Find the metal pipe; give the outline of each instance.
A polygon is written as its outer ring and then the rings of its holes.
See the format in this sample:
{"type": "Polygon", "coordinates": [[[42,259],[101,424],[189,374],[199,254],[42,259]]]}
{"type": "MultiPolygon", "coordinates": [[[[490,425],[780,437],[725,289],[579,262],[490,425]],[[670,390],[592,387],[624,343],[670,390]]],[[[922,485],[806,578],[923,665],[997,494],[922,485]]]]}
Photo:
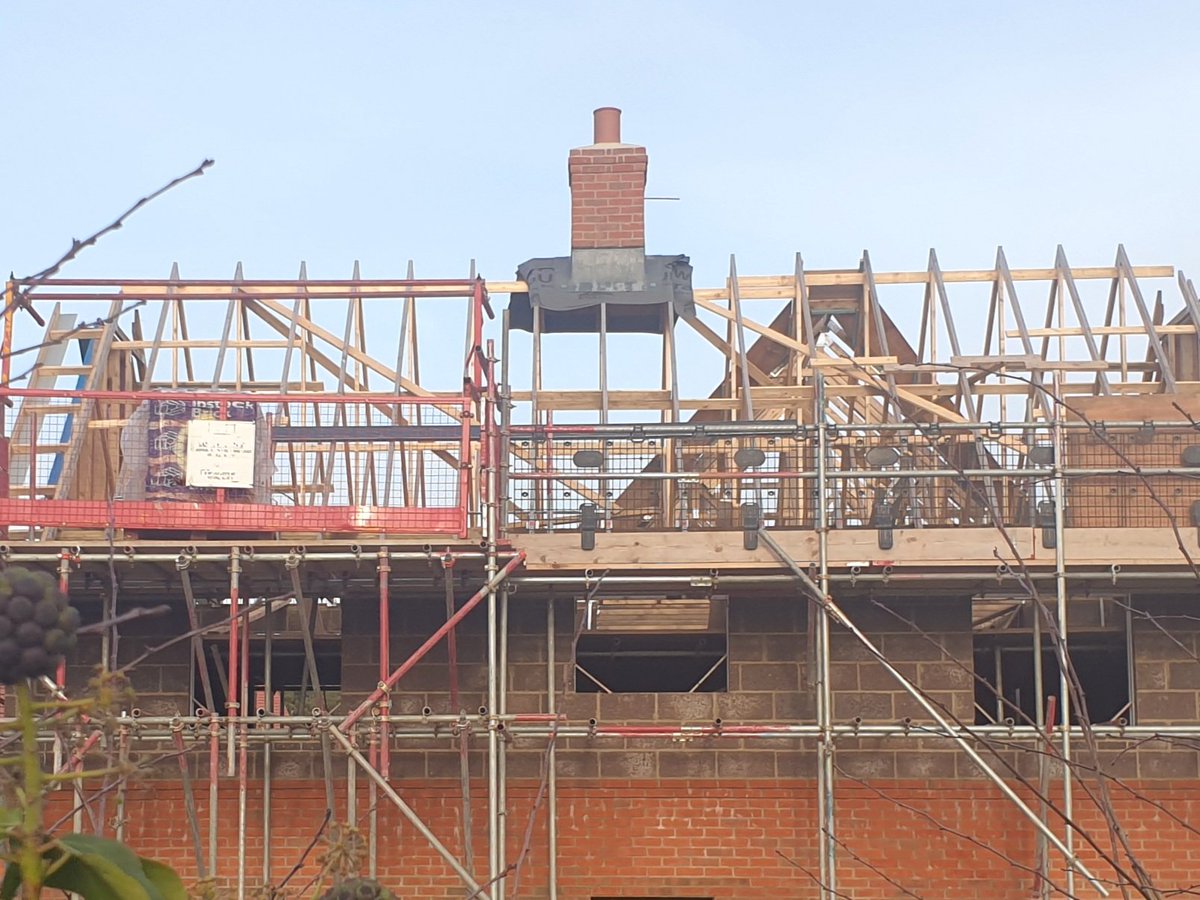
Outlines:
{"type": "MultiPolygon", "coordinates": [[[[509,436],[512,410],[511,389],[509,378],[509,363],[510,323],[509,310],[505,309],[502,315],[501,376],[498,395],[499,417],[499,434],[496,441],[498,456],[496,463],[498,470],[498,495],[492,499],[500,504],[500,509],[504,510],[508,509],[510,456],[509,436]]],[[[480,522],[481,526],[483,516],[481,511],[480,522]]]]}
{"type": "Polygon", "coordinates": [[[208,877],[205,863],[190,771],[181,727],[172,730],[172,735],[179,767],[186,815],[192,839],[197,869],[198,880],[203,881],[208,877]]]}
{"type": "MultiPolygon", "coordinates": [[[[770,470],[755,472],[736,470],[727,471],[707,470],[700,472],[588,472],[584,474],[577,470],[544,470],[536,472],[520,472],[518,481],[564,481],[585,478],[590,481],[679,481],[684,482],[731,481],[813,480],[817,472],[810,470],[770,470]]],[[[827,472],[826,479],[840,481],[868,478],[902,478],[914,481],[939,478],[983,478],[1013,480],[1050,480],[1055,474],[1053,468],[1024,468],[964,469],[847,469],[827,472]]],[[[1200,476],[1200,468],[1179,466],[1166,467],[1141,467],[1135,472],[1126,466],[1101,468],[1079,467],[1060,470],[1067,477],[1119,476],[1200,476]]]]}
{"type": "MultiPolygon", "coordinates": [[[[817,475],[816,470],[769,470],[754,472],[739,470],[707,470],[700,472],[586,472],[559,470],[544,470],[537,472],[521,472],[515,479],[521,481],[561,481],[585,478],[590,481],[648,481],[659,480],[692,482],[741,480],[745,481],[814,480],[817,475]]],[[[914,480],[936,478],[985,477],[1007,479],[1050,479],[1052,469],[1020,469],[880,469],[845,469],[826,473],[826,479],[833,481],[852,480],[866,478],[901,478],[914,480]]],[[[1075,472],[1084,475],[1107,474],[1133,474],[1127,469],[1100,470],[1082,469],[1075,472]]],[[[1142,471],[1148,474],[1200,474],[1200,469],[1176,469],[1142,471]]]]}
{"type": "Polygon", "coordinates": [[[608,425],[609,403],[607,343],[608,325],[607,302],[602,299],[599,305],[598,353],[600,404],[599,416],[602,425],[608,425]]]}
{"type": "MultiPolygon", "coordinates": [[[[831,728],[833,723],[831,679],[829,616],[822,603],[816,609],[817,722],[822,734],[818,747],[818,813],[821,885],[822,900],[833,900],[837,895],[837,860],[834,752],[836,747],[831,728]]],[[[824,427],[826,420],[824,375],[819,372],[815,375],[816,422],[818,438],[817,467],[818,482],[816,519],[818,539],[819,588],[823,596],[829,596],[828,538],[829,534],[828,433],[824,427]]]]}
{"type": "MultiPolygon", "coordinates": [[[[373,878],[377,877],[378,850],[378,787],[375,781],[369,779],[368,810],[369,819],[368,832],[368,862],[369,876],[373,878]]],[[[372,722],[369,728],[369,735],[368,744],[372,768],[376,765],[378,757],[378,736],[376,724],[372,722]]]]}
{"type": "MultiPolygon", "coordinates": [[[[391,673],[383,683],[344,719],[338,727],[344,733],[364,715],[410,670],[451,630],[455,627],[514,570],[525,561],[525,551],[521,551],[501,569],[490,576],[487,583],[466,602],[451,619],[445,623],[411,655],[401,666],[391,673]]],[[[490,568],[494,568],[495,563],[490,563],[490,568]]]]}
{"type": "Polygon", "coordinates": [[[239,714],[239,699],[237,690],[241,649],[238,638],[239,634],[240,616],[239,581],[240,575],[240,548],[235,546],[230,549],[228,557],[230,565],[230,625],[225,705],[230,725],[227,735],[227,747],[226,752],[227,774],[232,775],[235,771],[235,729],[231,723],[239,714]]]}
{"type": "Polygon", "coordinates": [[[689,423],[653,422],[633,424],[537,424],[525,425],[515,424],[510,426],[512,436],[533,439],[583,438],[600,436],[618,438],[627,436],[632,441],[655,437],[702,437],[772,436],[795,437],[807,427],[792,420],[766,422],[755,420],[736,420],[731,422],[716,422],[699,425],[689,423]]]}
{"type": "MultiPolygon", "coordinates": [[[[116,804],[114,836],[117,841],[124,841],[126,830],[126,816],[129,778],[121,777],[118,783],[116,804]]],[[[118,732],[117,744],[118,750],[118,762],[122,772],[128,771],[129,755],[129,730],[127,725],[123,722],[118,732]]],[[[103,828],[103,820],[100,827],[103,828]]]]}
{"type": "MultiPolygon", "coordinates": [[[[458,729],[459,773],[460,777],[462,845],[465,867],[474,877],[473,824],[470,776],[469,729],[464,725],[458,729]]],[[[465,715],[460,703],[456,633],[452,630],[446,637],[447,646],[450,699],[451,709],[465,715]]],[[[455,610],[453,587],[453,558],[443,558],[443,564],[446,619],[452,618],[455,610]]]]}
{"type": "Polygon", "coordinates": [[[209,873],[214,879],[217,875],[218,855],[218,813],[220,752],[219,717],[216,711],[210,711],[209,731],[210,737],[209,782],[209,819],[208,837],[209,873]]]}
{"type": "MultiPolygon", "coordinates": [[[[497,474],[494,464],[486,472],[487,486],[487,505],[483,522],[483,535],[487,551],[486,569],[488,580],[486,587],[487,609],[487,702],[489,715],[487,735],[487,777],[489,818],[488,831],[490,900],[503,900],[505,889],[503,877],[502,815],[500,791],[499,744],[498,722],[491,715],[499,712],[498,655],[497,587],[516,562],[523,560],[524,552],[498,572],[496,550],[498,534],[497,474]]],[[[494,441],[494,428],[483,439],[494,441]]]]}
{"type": "MultiPolygon", "coordinates": [[[[384,684],[390,671],[390,610],[389,581],[391,569],[389,551],[387,547],[381,547],[378,552],[378,567],[379,595],[378,606],[379,628],[379,674],[380,684],[384,684]]],[[[390,691],[383,693],[379,703],[381,736],[379,765],[380,773],[385,780],[390,778],[390,759],[389,718],[391,706],[390,691]]]]}
{"type": "MultiPolygon", "coordinates": [[[[1039,729],[1046,728],[1044,678],[1042,654],[1042,629],[1041,610],[1034,610],[1032,631],[1035,710],[1035,724],[1039,729]]],[[[1049,892],[1050,855],[1044,835],[1039,832],[1036,836],[1036,857],[1039,876],[1040,891],[1044,900],[1048,900],[1049,892]]],[[[1044,796],[1047,785],[1044,781],[1048,776],[1047,760],[1043,757],[1038,758],[1039,777],[1039,788],[1044,796]]],[[[1040,818],[1043,822],[1047,821],[1049,809],[1045,799],[1039,801],[1038,812],[1040,818]]],[[[997,660],[997,680],[1001,677],[999,660],[997,660]]],[[[1002,721],[1003,716],[998,716],[997,721],[1002,721]]]]}
{"type": "MultiPolygon", "coordinates": [[[[272,746],[268,741],[263,748],[263,767],[262,771],[263,787],[263,820],[262,877],[264,886],[271,884],[271,816],[272,794],[272,746]]],[[[272,656],[273,652],[274,610],[269,604],[264,619],[264,672],[263,679],[264,703],[263,707],[264,715],[275,712],[272,656]]]]}
{"type": "MultiPolygon", "coordinates": [[[[599,738],[630,735],[624,728],[647,728],[651,730],[635,732],[640,737],[699,737],[751,739],[816,739],[822,735],[818,725],[765,724],[741,725],[723,723],[700,725],[684,723],[649,726],[610,726],[586,724],[553,726],[549,724],[514,724],[503,729],[514,739],[541,737],[557,734],[560,739],[599,738]]],[[[1008,724],[943,728],[937,725],[908,722],[877,724],[850,722],[834,725],[831,730],[836,737],[855,737],[921,739],[985,738],[989,740],[1044,741],[1035,727],[1008,724]]],[[[1099,738],[1117,741],[1143,741],[1147,739],[1200,739],[1200,725],[1166,726],[1116,725],[1091,725],[1091,731],[1099,738]]],[[[315,719],[299,718],[293,723],[294,731],[282,729],[277,733],[250,734],[250,743],[284,742],[295,744],[311,739],[310,730],[322,723],[323,716],[315,719]]],[[[431,739],[455,740],[450,729],[430,727],[425,729],[393,730],[392,741],[427,741],[431,739]]],[[[169,727],[151,730],[132,725],[131,737],[137,741],[167,743],[172,740],[169,727]]],[[[39,734],[39,742],[52,747],[54,734],[48,731],[39,734]]],[[[1072,737],[1079,738],[1083,731],[1076,725],[1070,729],[1072,737]]],[[[186,728],[196,723],[180,718],[186,728]]]]}
{"type": "MultiPolygon", "coordinates": [[[[1063,780],[1064,844],[1068,853],[1073,853],[1074,833],[1070,823],[1073,819],[1073,786],[1071,762],[1071,735],[1069,726],[1072,712],[1070,700],[1069,661],[1067,657],[1068,613],[1068,597],[1065,554],[1065,514],[1066,480],[1060,468],[1064,457],[1065,444],[1059,416],[1055,416],[1052,431],[1054,445],[1055,489],[1054,515],[1055,545],[1055,577],[1057,608],[1057,626],[1061,640],[1055,642],[1059,666],[1059,698],[1060,720],[1063,724],[1061,739],[1063,765],[1063,780]]],[[[1068,894],[1075,894],[1074,868],[1069,868],[1066,874],[1068,894]]],[[[1055,397],[1061,398],[1060,376],[1056,371],[1053,381],[1055,397]]]]}
{"type": "MultiPolygon", "coordinates": [[[[790,575],[738,575],[712,570],[712,574],[700,575],[627,576],[605,576],[605,585],[666,585],[701,588],[709,588],[718,583],[723,586],[734,584],[781,584],[795,580],[790,575]]],[[[881,573],[865,572],[829,575],[830,582],[872,582],[939,581],[958,582],[974,580],[993,582],[997,580],[996,569],[982,569],[952,573],[899,572],[881,573]]],[[[1122,569],[1114,576],[1112,569],[1098,571],[1067,573],[1067,580],[1087,581],[1140,580],[1179,580],[1195,582],[1195,575],[1189,571],[1146,572],[1132,572],[1122,569]]],[[[595,582],[586,576],[523,576],[512,579],[517,587],[573,585],[586,586],[595,582]]],[[[1033,572],[1027,577],[1035,581],[1051,581],[1057,577],[1053,571],[1041,573],[1033,572]]],[[[1016,575],[1004,575],[1003,579],[1016,580],[1016,575]]],[[[840,568],[854,568],[841,563],[840,568]]]]}
{"type": "MultiPolygon", "coordinates": [[[[163,399],[193,401],[229,402],[243,400],[265,403],[294,404],[303,401],[332,405],[365,404],[378,404],[392,408],[396,402],[396,393],[369,392],[305,395],[263,392],[156,390],[81,390],[46,388],[17,388],[0,386],[0,397],[52,399],[59,398],[70,401],[85,399],[118,402],[135,402],[163,399]]],[[[413,406],[440,406],[460,404],[464,401],[464,394],[443,393],[418,396],[404,395],[403,404],[413,406]]]]}
{"type": "MultiPolygon", "coordinates": [[[[170,298],[167,294],[156,291],[150,296],[143,292],[113,293],[38,292],[37,299],[41,302],[79,302],[112,301],[122,299],[133,301],[164,301],[170,298]]],[[[456,290],[431,290],[415,291],[393,282],[381,290],[374,290],[363,299],[398,299],[414,295],[419,299],[463,299],[466,295],[456,290]]],[[[219,290],[207,293],[194,292],[178,298],[185,301],[228,301],[236,299],[239,287],[223,292],[219,290]]],[[[280,301],[295,300],[298,292],[282,290],[258,291],[251,294],[242,291],[245,300],[253,301],[270,300],[280,301]]],[[[324,292],[312,298],[322,300],[346,300],[352,293],[353,284],[347,283],[347,289],[334,292],[324,292]]],[[[233,340],[226,343],[232,346],[233,340]]]]}
{"type": "MultiPolygon", "coordinates": [[[[370,552],[370,545],[363,544],[356,551],[334,552],[304,552],[300,558],[305,562],[334,561],[360,561],[364,553],[370,552]]],[[[179,553],[139,553],[135,549],[130,556],[115,556],[112,562],[123,565],[147,562],[170,563],[178,562],[181,558],[179,553]]],[[[59,559],[59,553],[37,552],[24,552],[23,546],[38,547],[36,541],[25,544],[17,543],[8,546],[10,556],[24,561],[53,562],[59,559]]],[[[296,560],[297,553],[263,553],[255,551],[252,559],[259,562],[284,562],[296,560]]],[[[229,560],[229,553],[197,553],[187,555],[191,562],[225,562],[229,560]]],[[[392,560],[430,560],[431,552],[394,552],[390,553],[392,560]]],[[[460,560],[484,560],[487,556],[483,552],[468,550],[454,550],[455,557],[460,560]]],[[[83,553],[92,548],[85,546],[75,558],[77,564],[84,561],[83,553]]],[[[499,553],[501,557],[507,558],[516,552],[506,550],[499,553]]],[[[107,562],[106,558],[96,558],[96,562],[107,562]]]]}
{"type": "MultiPolygon", "coordinates": [[[[557,900],[557,883],[558,879],[557,862],[558,849],[557,816],[557,776],[556,767],[557,745],[556,736],[552,735],[547,760],[547,815],[548,867],[548,900],[557,900]]],[[[555,646],[556,639],[555,600],[552,596],[547,603],[547,714],[555,715],[557,688],[555,646]]]]}
{"type": "MultiPolygon", "coordinates": [[[[347,821],[350,826],[357,828],[358,817],[357,788],[357,766],[347,766],[347,789],[346,805],[347,815],[347,821]]],[[[357,745],[357,730],[353,730],[349,736],[352,743],[357,745]]]]}
{"type": "Polygon", "coordinates": [[[328,723],[322,721],[320,738],[322,759],[322,770],[327,814],[331,820],[335,812],[335,793],[333,779],[332,749],[330,740],[328,723]]]}
{"type": "MultiPolygon", "coordinates": [[[[249,628],[239,629],[241,604],[240,595],[241,550],[235,546],[230,549],[230,630],[226,704],[230,721],[227,737],[227,753],[228,773],[239,775],[238,804],[239,835],[246,834],[247,818],[247,747],[245,737],[245,726],[237,726],[233,721],[245,707],[243,703],[246,656],[249,628]],[[238,751],[238,757],[235,763],[235,743],[238,751]]],[[[246,874],[246,851],[244,839],[240,835],[237,844],[237,867],[236,884],[237,900],[245,900],[246,874]]]]}
{"type": "MultiPolygon", "coordinates": [[[[508,663],[508,621],[509,602],[507,586],[503,586],[498,593],[499,606],[498,669],[497,676],[499,691],[497,711],[502,716],[507,713],[508,663]]],[[[508,859],[506,846],[508,805],[507,800],[507,759],[508,741],[501,738],[498,742],[499,817],[499,840],[500,844],[499,857],[502,867],[508,859]]],[[[497,891],[503,896],[507,885],[503,880],[497,884],[497,891]]]]}
{"type": "MultiPolygon", "coordinates": [[[[247,294],[252,299],[261,296],[252,290],[265,286],[289,291],[284,298],[293,300],[297,294],[313,293],[313,299],[323,299],[330,296],[344,300],[343,295],[320,292],[316,288],[368,288],[393,286],[405,289],[407,293],[414,293],[413,289],[428,286],[460,289],[463,298],[472,297],[476,279],[374,279],[358,278],[336,279],[312,279],[302,278],[297,280],[279,279],[248,279],[233,281],[226,279],[187,279],[186,287],[225,287],[229,290],[247,294]]],[[[136,296],[132,289],[140,287],[177,288],[181,285],[178,279],[134,279],[28,278],[13,280],[11,284],[29,287],[38,286],[52,286],[117,287],[129,292],[128,296],[136,296]]],[[[364,299],[385,295],[371,291],[363,294],[364,299]]],[[[182,299],[191,299],[191,294],[185,294],[182,299]]],[[[427,295],[416,291],[421,298],[427,295]]]]}
{"type": "Polygon", "coordinates": [[[343,747],[352,761],[361,767],[371,780],[397,807],[405,817],[447,863],[467,886],[478,895],[484,890],[454,856],[438,839],[414,811],[364,758],[339,729],[327,728],[326,732],[343,747]]]}
{"type": "Polygon", "coordinates": [[[952,732],[949,723],[935,705],[928,700],[924,693],[890,662],[886,657],[837,605],[831,596],[821,594],[819,588],[768,532],[760,529],[759,536],[778,557],[788,565],[815,601],[826,609],[837,622],[853,634],[856,639],[892,676],[900,685],[922,708],[930,716],[947,731],[968,757],[1051,843],[1064,857],[1068,864],[1083,874],[1101,895],[1107,897],[1110,893],[1059,838],[993,769],[962,735],[952,732]]]}
{"type": "MultiPolygon", "coordinates": [[[[811,427],[795,420],[784,419],[767,422],[756,420],[739,420],[698,424],[664,422],[628,424],[613,424],[511,425],[513,436],[540,438],[603,436],[612,437],[630,436],[634,439],[642,437],[693,436],[697,437],[758,435],[806,438],[811,427]]],[[[875,423],[858,425],[831,424],[834,437],[879,433],[915,434],[985,432],[998,436],[1008,433],[1019,435],[1045,433],[1048,437],[1052,428],[1047,424],[1031,424],[1027,422],[1001,421],[988,423],[954,422],[939,422],[935,425],[906,422],[875,423]]],[[[1187,420],[1164,420],[1160,421],[1105,421],[1098,423],[1079,421],[1063,422],[1065,430],[1093,430],[1097,423],[1108,429],[1146,428],[1190,430],[1195,426],[1187,420]]]]}
{"type": "MultiPolygon", "coordinates": [[[[59,577],[58,582],[59,590],[64,598],[69,598],[70,563],[72,556],[71,551],[65,548],[59,553],[59,577]]],[[[65,689],[67,672],[66,659],[64,655],[56,670],[56,682],[59,688],[65,689]]]]}
{"type": "MultiPolygon", "coordinates": [[[[242,716],[232,720],[232,724],[244,724],[262,726],[284,726],[308,728],[327,720],[335,724],[343,723],[348,717],[317,715],[242,716]]],[[[190,716],[141,716],[131,723],[132,729],[144,737],[154,727],[164,727],[176,722],[182,722],[191,726],[207,726],[209,719],[208,715],[190,716]]],[[[461,723],[464,719],[464,715],[440,714],[431,714],[427,716],[416,714],[391,715],[390,720],[393,725],[412,725],[417,724],[434,726],[461,723]]],[[[491,716],[501,722],[548,722],[561,717],[540,713],[514,713],[502,716],[491,716]]],[[[482,723],[489,719],[489,714],[467,716],[468,719],[482,723]]],[[[87,745],[89,750],[100,737],[102,732],[98,730],[87,745]]],[[[0,718],[0,723],[16,722],[12,719],[0,718]]],[[[435,729],[439,733],[446,733],[445,729],[435,729]]],[[[231,724],[227,719],[224,724],[231,724]]]]}

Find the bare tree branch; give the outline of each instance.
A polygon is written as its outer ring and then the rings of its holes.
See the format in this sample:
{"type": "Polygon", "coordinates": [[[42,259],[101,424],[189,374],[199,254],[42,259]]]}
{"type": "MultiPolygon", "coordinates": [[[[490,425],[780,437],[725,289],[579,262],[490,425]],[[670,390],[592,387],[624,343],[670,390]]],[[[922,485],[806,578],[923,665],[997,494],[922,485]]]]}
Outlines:
{"type": "Polygon", "coordinates": [[[33,275],[21,280],[24,286],[16,291],[13,298],[0,315],[6,315],[15,307],[23,308],[32,315],[39,325],[44,326],[45,322],[34,310],[29,298],[31,292],[58,272],[66,264],[71,261],[83,250],[96,244],[98,240],[108,234],[121,228],[130,216],[160,196],[186,181],[204,174],[206,170],[214,164],[214,159],[205,159],[197,167],[185,174],[177,177],[155,191],[141,198],[112,222],[83,240],[73,239],[70,248],[54,263],[33,275]]]}

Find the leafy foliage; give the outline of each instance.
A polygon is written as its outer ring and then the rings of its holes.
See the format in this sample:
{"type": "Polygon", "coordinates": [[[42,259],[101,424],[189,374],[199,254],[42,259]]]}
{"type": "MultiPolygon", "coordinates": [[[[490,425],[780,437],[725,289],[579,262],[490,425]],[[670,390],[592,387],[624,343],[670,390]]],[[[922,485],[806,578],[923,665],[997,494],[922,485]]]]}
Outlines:
{"type": "MultiPolygon", "coordinates": [[[[89,900],[187,900],[187,893],[179,876],[168,866],[140,857],[121,842],[92,835],[70,834],[47,842],[42,854],[45,867],[44,886],[78,894],[89,900]]],[[[10,862],[0,887],[0,900],[11,900],[17,896],[23,882],[20,865],[10,862]]],[[[0,822],[13,823],[21,814],[16,810],[2,810],[0,814],[0,822]]]]}

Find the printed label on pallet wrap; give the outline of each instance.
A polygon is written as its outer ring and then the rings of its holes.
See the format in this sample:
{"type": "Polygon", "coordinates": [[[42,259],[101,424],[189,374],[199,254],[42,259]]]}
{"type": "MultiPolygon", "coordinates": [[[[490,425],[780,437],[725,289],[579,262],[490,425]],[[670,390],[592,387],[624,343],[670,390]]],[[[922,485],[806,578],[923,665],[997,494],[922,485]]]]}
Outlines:
{"type": "Polygon", "coordinates": [[[186,484],[193,487],[226,488],[253,488],[256,424],[252,422],[193,419],[187,425],[186,484]]]}

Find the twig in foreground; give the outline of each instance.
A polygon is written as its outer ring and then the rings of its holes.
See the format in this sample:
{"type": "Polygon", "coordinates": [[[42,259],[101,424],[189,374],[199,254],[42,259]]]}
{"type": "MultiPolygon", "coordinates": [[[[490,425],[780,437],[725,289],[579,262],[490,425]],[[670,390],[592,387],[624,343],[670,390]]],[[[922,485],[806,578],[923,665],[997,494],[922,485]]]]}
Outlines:
{"type": "Polygon", "coordinates": [[[22,280],[24,287],[16,291],[12,299],[2,314],[7,315],[14,306],[22,307],[32,315],[39,325],[44,326],[45,322],[33,309],[28,295],[45,281],[53,276],[67,263],[74,259],[82,250],[94,245],[102,237],[123,227],[126,219],[143,207],[180,184],[195,177],[202,175],[215,162],[211,159],[205,159],[197,167],[185,174],[177,177],[155,191],[141,198],[112,222],[83,240],[72,239],[70,248],[54,263],[33,275],[22,280]]]}

